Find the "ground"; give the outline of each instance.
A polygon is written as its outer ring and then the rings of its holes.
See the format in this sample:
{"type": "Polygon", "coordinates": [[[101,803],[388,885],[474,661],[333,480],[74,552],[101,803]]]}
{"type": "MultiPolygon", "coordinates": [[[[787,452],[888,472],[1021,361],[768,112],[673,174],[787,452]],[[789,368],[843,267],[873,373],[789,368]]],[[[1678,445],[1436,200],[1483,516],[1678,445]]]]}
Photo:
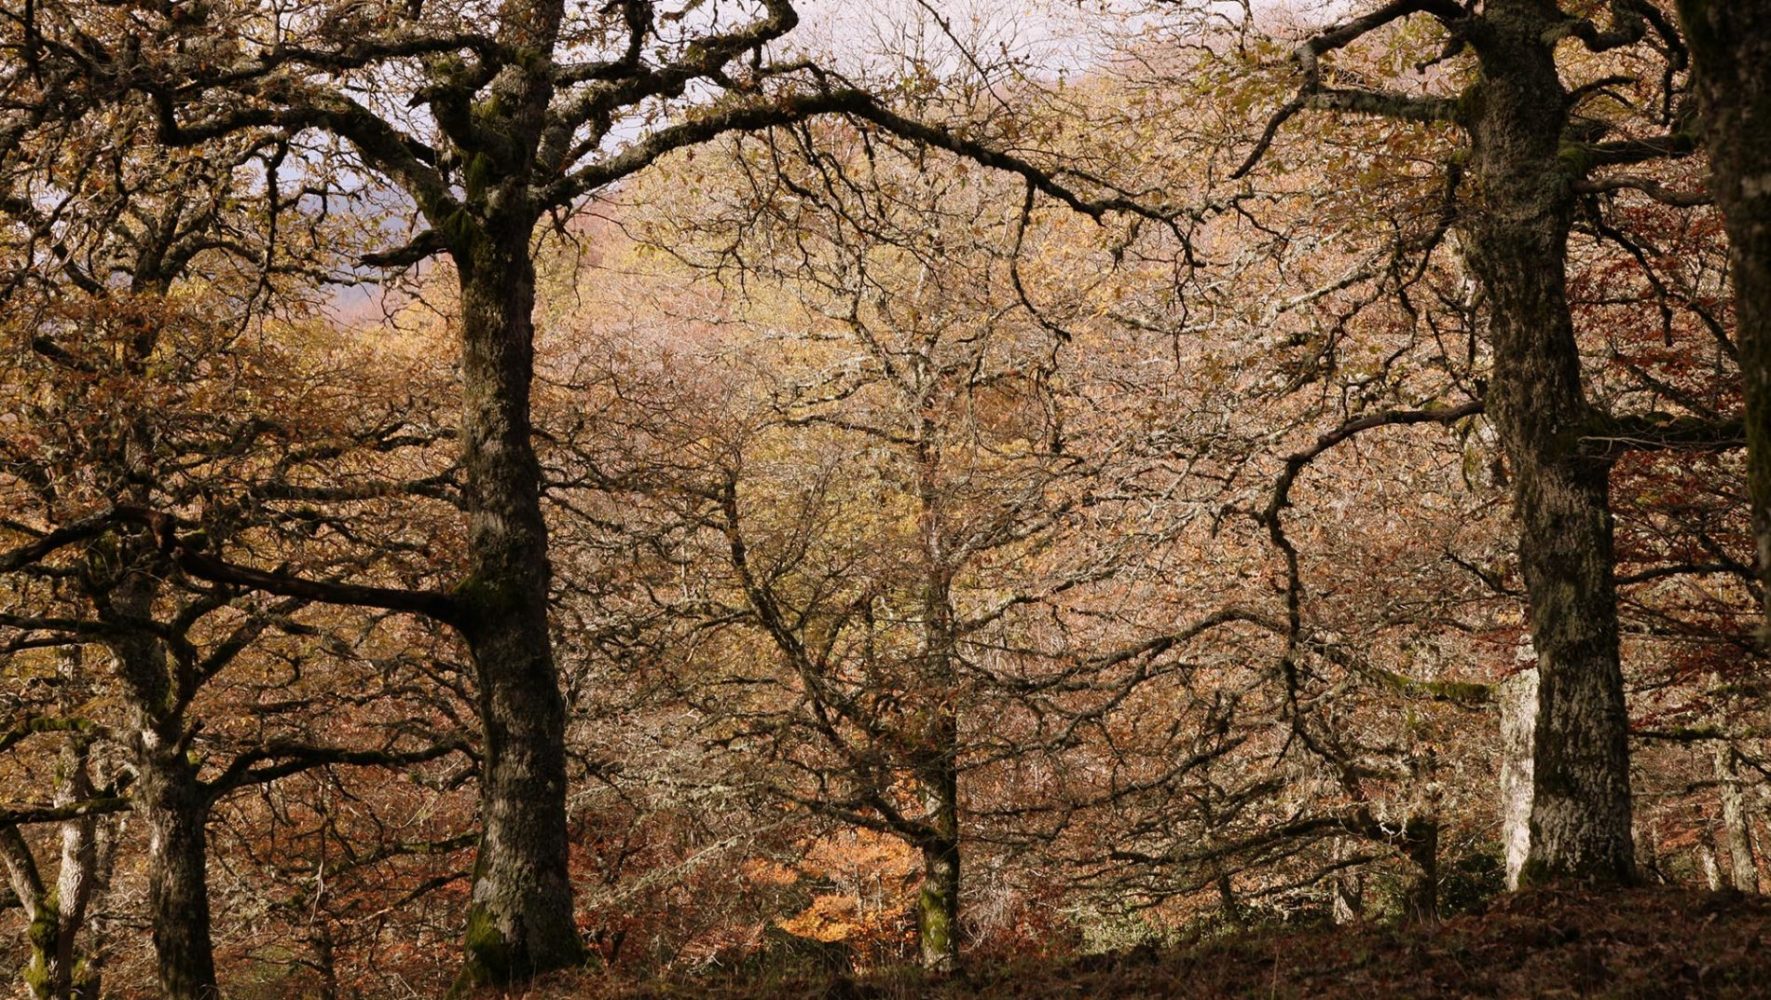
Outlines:
{"type": "Polygon", "coordinates": [[[761,978],[691,978],[641,987],[590,974],[559,978],[522,994],[532,1000],[580,998],[587,1000],[912,1000],[971,1000],[1215,998],[1219,997],[1387,999],[1396,998],[1538,997],[1627,998],[1771,998],[1771,898],[1662,889],[1641,889],[1602,895],[1544,890],[1500,899],[1483,912],[1421,927],[1356,926],[1251,931],[1168,953],[1148,949],[1061,961],[975,967],[962,977],[939,980],[904,971],[854,977],[776,974],[761,978]]]}

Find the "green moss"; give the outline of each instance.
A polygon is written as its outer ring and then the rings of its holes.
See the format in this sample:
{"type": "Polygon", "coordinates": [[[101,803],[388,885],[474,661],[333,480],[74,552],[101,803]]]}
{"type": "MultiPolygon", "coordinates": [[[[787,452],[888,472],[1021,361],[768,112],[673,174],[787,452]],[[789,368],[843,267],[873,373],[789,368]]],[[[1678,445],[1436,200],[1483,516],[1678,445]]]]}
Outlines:
{"type": "Polygon", "coordinates": [[[473,107],[473,114],[476,120],[483,125],[499,122],[505,117],[505,108],[501,95],[495,91],[473,107]]]}
{"type": "Polygon", "coordinates": [[[497,927],[488,909],[477,903],[470,907],[464,939],[464,954],[463,967],[449,993],[452,998],[467,997],[480,987],[512,981],[516,960],[512,944],[497,927]]]}
{"type": "Polygon", "coordinates": [[[1557,159],[1564,173],[1571,177],[1582,177],[1587,175],[1593,167],[1592,152],[1585,144],[1569,142],[1561,144],[1557,153],[1557,159]]]}
{"type": "Polygon", "coordinates": [[[1529,856],[1521,867],[1518,878],[1518,885],[1520,889],[1532,888],[1546,886],[1555,880],[1552,868],[1544,860],[1529,856]]]}
{"type": "Polygon", "coordinates": [[[463,182],[466,193],[470,201],[476,201],[482,198],[495,179],[496,167],[493,157],[483,152],[474,152],[467,157],[463,171],[463,182]]]}
{"type": "Polygon", "coordinates": [[[446,245],[456,252],[471,255],[474,249],[484,238],[484,231],[472,214],[464,206],[450,210],[437,227],[443,237],[446,245]]]}
{"type": "Polygon", "coordinates": [[[1458,121],[1466,124],[1475,121],[1478,116],[1481,106],[1482,89],[1478,84],[1471,84],[1463,89],[1458,95],[1455,101],[1455,115],[1458,121]]]}
{"type": "Polygon", "coordinates": [[[48,998],[53,988],[51,958],[56,952],[60,918],[58,897],[52,890],[39,901],[36,912],[27,929],[27,937],[30,947],[30,956],[21,976],[34,997],[48,998]]]}
{"type": "Polygon", "coordinates": [[[454,595],[468,610],[471,617],[482,620],[492,620],[516,612],[522,604],[519,588],[512,584],[495,580],[477,574],[468,576],[459,582],[454,589],[454,595]]]}
{"type": "Polygon", "coordinates": [[[919,896],[919,932],[921,940],[921,950],[925,960],[938,959],[951,954],[953,929],[949,915],[949,901],[939,887],[932,881],[925,881],[919,896]]]}
{"type": "Polygon", "coordinates": [[[1491,685],[1479,683],[1439,680],[1422,680],[1384,669],[1373,667],[1369,672],[1380,684],[1402,695],[1470,705],[1485,704],[1492,700],[1493,690],[1491,685]]]}
{"type": "MultiPolygon", "coordinates": [[[[1554,885],[1567,886],[1582,886],[1590,888],[1614,888],[1633,884],[1632,876],[1627,871],[1619,871],[1600,860],[1589,859],[1588,863],[1577,868],[1563,868],[1541,857],[1529,856],[1521,868],[1518,883],[1520,889],[1549,887],[1554,885]]],[[[1533,823],[1531,838],[1535,844],[1539,835],[1533,823]]]]}

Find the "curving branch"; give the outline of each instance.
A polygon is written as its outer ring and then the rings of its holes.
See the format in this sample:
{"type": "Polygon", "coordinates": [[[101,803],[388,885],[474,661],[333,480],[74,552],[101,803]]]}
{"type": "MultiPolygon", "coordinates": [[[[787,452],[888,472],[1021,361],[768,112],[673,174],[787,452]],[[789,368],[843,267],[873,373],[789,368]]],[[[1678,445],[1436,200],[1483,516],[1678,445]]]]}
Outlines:
{"type": "Polygon", "coordinates": [[[114,509],[118,518],[143,525],[152,533],[161,551],[173,557],[178,568],[190,575],[210,582],[241,586],[281,596],[340,605],[366,607],[416,614],[460,628],[465,624],[459,603],[452,595],[437,591],[359,585],[302,577],[280,569],[270,571],[235,564],[204,552],[199,544],[179,534],[177,522],[171,515],[136,507],[120,506],[114,509]]]}
{"type": "Polygon", "coordinates": [[[1575,192],[1585,194],[1604,194],[1627,190],[1639,191],[1655,201],[1673,207],[1690,207],[1714,204],[1713,196],[1707,191],[1686,192],[1669,188],[1653,178],[1631,175],[1618,175],[1599,179],[1583,178],[1575,181],[1572,187],[1575,192]]]}
{"type": "Polygon", "coordinates": [[[545,207],[559,207],[641,171],[668,154],[735,132],[750,132],[794,124],[825,115],[846,115],[869,123],[892,135],[937,148],[1019,177],[1039,192],[1079,213],[1098,220],[1116,211],[1170,223],[1177,213],[1153,208],[1135,198],[1116,193],[1103,197],[1084,196],[1060,180],[1058,172],[943,127],[904,116],[886,107],[873,94],[860,88],[826,85],[817,90],[785,94],[746,96],[723,107],[710,108],[652,132],[611,157],[584,166],[541,190],[538,201],[545,207]]]}
{"type": "Polygon", "coordinates": [[[399,767],[432,761],[457,752],[467,753],[466,745],[458,741],[449,741],[414,751],[365,750],[276,742],[248,751],[235,758],[221,774],[203,784],[205,793],[212,800],[242,787],[269,782],[317,768],[330,766],[399,767]]]}
{"type": "Polygon", "coordinates": [[[1746,447],[1745,416],[1716,420],[1694,417],[1670,417],[1659,414],[1599,418],[1581,435],[1580,442],[1584,453],[1597,458],[1611,459],[1630,451],[1665,451],[1698,452],[1726,451],[1746,447]]]}
{"type": "Polygon", "coordinates": [[[1229,176],[1238,180],[1252,171],[1268,153],[1282,126],[1305,109],[1337,110],[1419,122],[1455,122],[1458,102],[1447,98],[1420,96],[1367,88],[1324,88],[1320,59],[1387,25],[1420,14],[1430,15],[1451,29],[1465,20],[1469,12],[1452,0],[1393,0],[1368,14],[1348,20],[1317,33],[1298,46],[1290,56],[1304,77],[1294,97],[1273,114],[1245,161],[1229,176]]]}
{"type": "Polygon", "coordinates": [[[0,573],[9,573],[37,563],[60,549],[99,536],[118,524],[118,516],[114,510],[105,510],[74,521],[41,535],[31,542],[0,554],[0,573]]]}
{"type": "Polygon", "coordinates": [[[120,795],[105,795],[66,804],[10,805],[0,806],[0,828],[47,823],[57,823],[69,820],[117,813],[130,810],[132,806],[129,799],[120,795]]]}
{"type": "Polygon", "coordinates": [[[1578,38],[1588,50],[1595,53],[1602,53],[1635,44],[1646,36],[1648,25],[1645,15],[1648,5],[1640,0],[1609,0],[1610,26],[1602,30],[1591,18],[1571,18],[1561,30],[1561,36],[1578,38]]]}

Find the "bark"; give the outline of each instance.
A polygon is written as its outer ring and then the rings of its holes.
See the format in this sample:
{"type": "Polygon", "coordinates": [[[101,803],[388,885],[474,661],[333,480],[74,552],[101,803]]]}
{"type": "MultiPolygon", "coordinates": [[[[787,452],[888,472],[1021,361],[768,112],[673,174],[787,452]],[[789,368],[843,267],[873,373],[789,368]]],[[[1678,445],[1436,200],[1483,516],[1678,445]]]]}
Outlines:
{"type": "Polygon", "coordinates": [[[923,696],[932,700],[914,766],[925,797],[925,822],[929,829],[923,844],[924,879],[917,906],[922,966],[935,972],[954,972],[959,966],[959,919],[961,876],[958,807],[957,633],[952,598],[952,571],[947,542],[941,464],[940,430],[925,386],[916,449],[923,586],[923,696]]]}
{"type": "Polygon", "coordinates": [[[471,569],[458,590],[463,616],[461,626],[477,674],[484,757],[481,775],[482,835],[466,929],[464,965],[455,990],[460,994],[480,985],[520,981],[541,972],[577,964],[584,953],[573,919],[565,812],[565,712],[549,636],[547,535],[540,504],[541,474],[531,438],[530,400],[533,359],[534,273],[528,245],[534,219],[519,214],[481,232],[455,255],[461,276],[465,463],[471,569]]]}
{"type": "Polygon", "coordinates": [[[1767,627],[1771,625],[1771,550],[1771,6],[1761,1],[1679,0],[1679,12],[1690,52],[1711,176],[1711,193],[1723,214],[1728,235],[1736,306],[1737,338],[1745,388],[1749,478],[1760,582],[1764,589],[1767,627]]]}
{"type": "MultiPolygon", "coordinates": [[[[53,971],[46,996],[61,1000],[96,995],[95,963],[78,948],[80,934],[86,923],[87,913],[102,878],[99,828],[102,821],[96,817],[85,817],[60,824],[60,855],[55,896],[59,918],[56,930],[53,971]]],[[[65,805],[91,798],[94,792],[89,773],[89,739],[82,733],[73,733],[67,739],[62,750],[56,804],[65,805]]]]}
{"type": "Polygon", "coordinates": [[[1567,111],[1554,54],[1555,6],[1530,0],[1497,0],[1489,5],[1475,40],[1481,72],[1465,105],[1472,145],[1468,174],[1474,202],[1462,213],[1466,256],[1489,296],[1489,334],[1495,358],[1488,406],[1512,466],[1521,567],[1530,607],[1540,693],[1534,733],[1529,848],[1519,879],[1524,885],[1548,882],[1627,883],[1634,879],[1626,715],[1619,652],[1608,463],[1583,452],[1580,438],[1590,418],[1566,290],[1565,259],[1573,205],[1570,187],[1577,167],[1560,156],[1567,111]]]}
{"type": "MultiPolygon", "coordinates": [[[[1347,925],[1362,922],[1364,918],[1364,877],[1362,871],[1342,871],[1334,877],[1331,884],[1331,912],[1333,922],[1337,925],[1347,925]]],[[[1348,841],[1343,840],[1336,844],[1335,857],[1336,861],[1344,861],[1354,853],[1348,841]]]]}
{"type": "Polygon", "coordinates": [[[1662,852],[1652,826],[1639,826],[1636,832],[1636,842],[1639,848],[1639,879],[1645,883],[1665,884],[1669,882],[1661,862],[1662,852]]]}
{"type": "Polygon", "coordinates": [[[1220,908],[1226,921],[1233,927],[1243,927],[1246,922],[1245,914],[1235,892],[1233,879],[1227,874],[1220,874],[1216,879],[1220,908]]]}
{"type": "Polygon", "coordinates": [[[939,836],[923,846],[924,878],[918,901],[918,925],[922,966],[932,971],[951,972],[957,969],[959,950],[958,926],[961,877],[959,845],[956,838],[939,836]]]}
{"type": "Polygon", "coordinates": [[[1529,828],[1532,800],[1532,752],[1537,716],[1537,672],[1533,668],[1521,670],[1501,682],[1499,694],[1502,762],[1500,780],[1502,805],[1503,843],[1505,851],[1506,884],[1509,890],[1517,890],[1531,843],[1529,828]]]}
{"type": "Polygon", "coordinates": [[[1710,892],[1720,891],[1724,885],[1724,881],[1713,846],[1706,837],[1698,846],[1700,866],[1705,878],[1705,883],[1710,892]]]}
{"type": "MultiPolygon", "coordinates": [[[[60,849],[54,885],[42,881],[31,848],[15,827],[0,831],[0,849],[15,893],[26,913],[28,957],[22,974],[32,996],[41,1000],[70,1000],[97,996],[98,936],[88,933],[85,950],[80,947],[92,900],[108,879],[108,854],[100,832],[107,822],[95,817],[83,817],[61,823],[55,837],[60,849]]],[[[94,793],[90,767],[90,735],[77,729],[67,732],[60,749],[54,797],[55,805],[65,805],[91,798],[94,793]]],[[[59,710],[70,714],[87,694],[82,684],[80,646],[67,647],[61,656],[59,710]]]]}
{"type": "Polygon", "coordinates": [[[206,874],[206,845],[207,797],[181,747],[152,747],[139,763],[141,770],[135,793],[136,811],[144,817],[148,838],[149,915],[162,990],[170,1000],[212,1000],[219,995],[212,953],[206,874]]]}
{"type": "Polygon", "coordinates": [[[1416,872],[1408,887],[1404,901],[1404,917],[1414,921],[1432,921],[1438,919],[1438,851],[1439,833],[1437,822],[1421,822],[1411,826],[1402,845],[1403,854],[1416,866],[1416,872]]]}
{"type": "MultiPolygon", "coordinates": [[[[111,650],[133,719],[133,751],[138,777],[132,799],[148,833],[149,912],[161,990],[171,1000],[211,1000],[219,995],[213,957],[207,887],[206,826],[210,802],[188,753],[188,737],[183,722],[183,693],[174,685],[164,644],[150,634],[131,632],[111,641],[111,650]]],[[[108,613],[123,622],[151,619],[158,584],[154,573],[133,570],[113,592],[108,613]]]]}
{"type": "MultiPolygon", "coordinates": [[[[957,719],[952,702],[951,646],[938,655],[941,686],[930,693],[940,701],[930,712],[930,720],[914,768],[923,791],[927,831],[920,846],[924,863],[924,878],[918,901],[918,926],[922,966],[935,972],[953,972],[959,967],[959,924],[961,881],[961,856],[958,808],[957,719]]],[[[936,620],[951,624],[950,614],[943,614],[936,620]]]]}
{"type": "Polygon", "coordinates": [[[55,965],[57,927],[60,922],[54,897],[44,888],[32,849],[16,826],[0,827],[0,856],[4,861],[13,893],[23,911],[26,922],[27,959],[21,974],[34,999],[53,997],[53,983],[57,976],[55,965]]]}
{"type": "Polygon", "coordinates": [[[71,997],[75,1000],[97,1000],[104,995],[104,971],[109,955],[113,921],[106,913],[107,902],[112,890],[118,840],[124,817],[117,816],[100,819],[95,828],[93,855],[94,863],[91,898],[87,904],[84,932],[85,940],[74,968],[71,997]]]}
{"type": "Polygon", "coordinates": [[[1751,841],[1750,816],[1747,809],[1738,753],[1730,742],[1724,740],[1716,742],[1714,756],[1721,808],[1724,842],[1727,850],[1728,880],[1733,887],[1743,892],[1758,893],[1759,877],[1751,841]]]}
{"type": "Polygon", "coordinates": [[[318,1000],[338,1000],[342,996],[338,979],[334,941],[328,924],[322,921],[318,923],[310,938],[310,942],[314,955],[314,962],[321,976],[321,984],[318,991],[318,1000]]]}

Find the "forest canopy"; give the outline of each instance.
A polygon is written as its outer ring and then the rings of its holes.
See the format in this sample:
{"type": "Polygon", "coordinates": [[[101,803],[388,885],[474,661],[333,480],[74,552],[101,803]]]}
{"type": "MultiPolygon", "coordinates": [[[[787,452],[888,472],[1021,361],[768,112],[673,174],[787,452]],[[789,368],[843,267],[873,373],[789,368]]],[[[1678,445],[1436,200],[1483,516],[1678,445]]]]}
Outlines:
{"type": "Polygon", "coordinates": [[[930,978],[1297,926],[1426,927],[1536,888],[1623,895],[1646,885],[1718,890],[1755,915],[1771,824],[1764,676],[1771,538],[1771,6],[1662,0],[795,2],[791,0],[0,0],[0,941],[21,997],[408,997],[551,988],[584,997],[655,982],[857,975],[914,967],[930,978]]]}

